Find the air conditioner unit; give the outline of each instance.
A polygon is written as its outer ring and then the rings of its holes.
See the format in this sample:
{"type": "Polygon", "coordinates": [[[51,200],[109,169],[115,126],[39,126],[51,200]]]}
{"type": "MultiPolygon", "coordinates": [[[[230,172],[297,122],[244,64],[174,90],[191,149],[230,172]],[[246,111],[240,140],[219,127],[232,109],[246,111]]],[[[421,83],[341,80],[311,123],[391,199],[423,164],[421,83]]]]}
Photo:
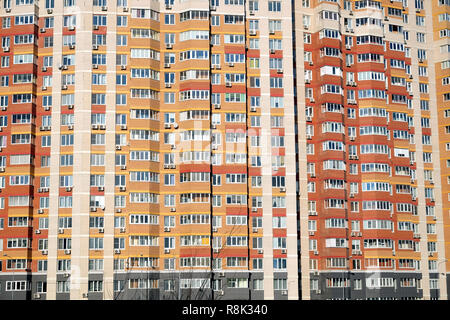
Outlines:
{"type": "Polygon", "coordinates": [[[68,109],[73,109],[74,107],[74,105],[68,105],[68,109]]]}
{"type": "Polygon", "coordinates": [[[44,109],[45,111],[49,111],[50,109],[50,107],[49,106],[45,106],[44,109]]]}
{"type": "Polygon", "coordinates": [[[282,249],[281,252],[282,254],[286,254],[287,252],[287,250],[286,249],[282,249]]]}
{"type": "Polygon", "coordinates": [[[71,254],[71,250],[69,249],[67,249],[63,252],[67,255],[71,254]]]}
{"type": "Polygon", "coordinates": [[[11,12],[11,8],[5,8],[6,13],[10,13],[11,12]]]}
{"type": "Polygon", "coordinates": [[[164,253],[167,254],[171,253],[170,252],[170,249],[164,249],[164,253]]]}
{"type": "Polygon", "coordinates": [[[226,82],[226,87],[232,87],[232,83],[230,82],[226,82]]]}
{"type": "Polygon", "coordinates": [[[70,273],[67,273],[67,272],[62,275],[67,278],[68,277],[70,276],[70,273]]]}
{"type": "Polygon", "coordinates": [[[307,122],[311,122],[312,120],[312,116],[306,116],[306,120],[307,122]]]}
{"type": "Polygon", "coordinates": [[[68,86],[66,85],[62,85],[61,89],[63,90],[67,90],[68,88],[68,86]]]}
{"type": "Polygon", "coordinates": [[[280,192],[284,192],[282,193],[286,192],[286,188],[284,187],[280,187],[280,192]]]}
{"type": "Polygon", "coordinates": [[[42,255],[48,255],[48,250],[43,250],[41,251],[42,255]]]}
{"type": "Polygon", "coordinates": [[[63,228],[59,228],[58,231],[59,234],[63,234],[64,233],[64,229],[63,228]]]}
{"type": "Polygon", "coordinates": [[[40,31],[41,33],[45,33],[46,31],[46,29],[45,28],[41,28],[40,31]]]}
{"type": "Polygon", "coordinates": [[[254,228],[252,229],[253,233],[257,233],[258,232],[258,228],[254,228]]]}
{"type": "Polygon", "coordinates": [[[429,181],[430,184],[434,184],[434,182],[431,178],[429,181]]]}
{"type": "Polygon", "coordinates": [[[171,128],[171,124],[169,123],[165,123],[164,125],[165,129],[170,129],[171,128]]]}
{"type": "Polygon", "coordinates": [[[122,211],[122,209],[118,208],[116,210],[117,213],[121,213],[122,211]]]}
{"type": "Polygon", "coordinates": [[[6,111],[7,110],[7,106],[2,106],[1,110],[2,108],[2,111],[6,111]]]}
{"type": "Polygon", "coordinates": [[[311,82],[312,81],[308,78],[305,78],[305,84],[310,84],[311,82]]]}
{"type": "Polygon", "coordinates": [[[33,294],[33,298],[36,299],[40,299],[41,297],[42,296],[38,293],[34,293],[36,294],[33,294]]]}
{"type": "Polygon", "coordinates": [[[256,112],[256,110],[257,110],[255,106],[251,106],[250,109],[251,112],[256,112]]]}
{"type": "Polygon", "coordinates": [[[74,126],[72,125],[68,125],[68,130],[73,130],[74,126]]]}
{"type": "Polygon", "coordinates": [[[279,68],[278,70],[277,68],[277,73],[279,74],[283,74],[284,70],[283,72],[283,69],[279,68]]]}
{"type": "Polygon", "coordinates": [[[96,212],[97,210],[97,208],[95,207],[90,207],[90,211],[92,212],[96,212]]]}
{"type": "Polygon", "coordinates": [[[116,145],[116,150],[121,150],[121,146],[120,145],[116,145]]]}
{"type": "Polygon", "coordinates": [[[95,30],[99,30],[99,26],[98,25],[94,25],[93,28],[95,30]]]}
{"type": "Polygon", "coordinates": [[[166,49],[172,49],[173,48],[173,44],[167,43],[166,45],[166,49]]]}
{"type": "Polygon", "coordinates": [[[102,6],[102,11],[107,11],[107,6],[102,6]]]}
{"type": "Polygon", "coordinates": [[[355,141],[356,137],[354,136],[349,136],[349,140],[351,141],[355,141]]]}
{"type": "Polygon", "coordinates": [[[252,29],[250,30],[249,31],[249,35],[254,36],[256,36],[257,33],[256,30],[252,29]]]}
{"type": "Polygon", "coordinates": [[[5,167],[0,167],[0,172],[5,172],[5,167]]]}
{"type": "Polygon", "coordinates": [[[219,272],[219,277],[225,277],[225,272],[219,272]]]}
{"type": "Polygon", "coordinates": [[[98,50],[98,45],[97,44],[93,44],[93,50],[98,50]]]}
{"type": "Polygon", "coordinates": [[[42,72],[46,72],[47,71],[47,67],[43,66],[41,69],[42,72]]]}
{"type": "Polygon", "coordinates": [[[275,54],[275,49],[270,49],[270,53],[273,54],[275,54]]]}
{"type": "Polygon", "coordinates": [[[84,298],[88,298],[88,293],[83,293],[82,296],[84,298]]]}
{"type": "Polygon", "coordinates": [[[218,248],[214,248],[213,251],[215,253],[219,253],[220,250],[218,248]]]}
{"type": "Polygon", "coordinates": [[[68,66],[66,65],[62,65],[61,68],[63,70],[68,70],[68,66]]]}
{"type": "Polygon", "coordinates": [[[214,232],[218,232],[218,227],[213,227],[212,230],[214,232]]]}
{"type": "Polygon", "coordinates": [[[350,50],[351,49],[351,45],[350,44],[346,44],[346,46],[345,46],[347,50],[350,50]]]}
{"type": "Polygon", "coordinates": [[[307,30],[309,29],[309,25],[304,24],[304,29],[307,30]]]}
{"type": "Polygon", "coordinates": [[[128,12],[129,11],[128,7],[124,7],[123,10],[123,12],[128,12]]]}
{"type": "Polygon", "coordinates": [[[249,10],[249,15],[253,16],[255,14],[254,10],[249,10]]]}
{"type": "Polygon", "coordinates": [[[70,31],[74,31],[75,30],[75,26],[69,26],[68,29],[70,31]]]}
{"type": "Polygon", "coordinates": [[[318,251],[314,251],[314,255],[318,255],[320,253],[318,251]]]}
{"type": "Polygon", "coordinates": [[[125,124],[123,124],[120,126],[121,130],[127,130],[127,125],[125,124]]]}
{"type": "Polygon", "coordinates": [[[309,61],[309,65],[312,66],[314,65],[313,61],[309,61]]]}
{"type": "Polygon", "coordinates": [[[53,13],[53,9],[49,8],[48,7],[47,12],[48,14],[52,14],[53,13]]]}
{"type": "Polygon", "coordinates": [[[311,216],[317,216],[317,211],[310,211],[307,213],[311,216]]]}
{"type": "Polygon", "coordinates": [[[435,199],[433,198],[430,199],[431,202],[435,202],[435,199]]]}
{"type": "Polygon", "coordinates": [[[221,107],[221,105],[219,104],[215,104],[214,107],[216,109],[220,109],[221,107]]]}
{"type": "Polygon", "coordinates": [[[172,212],[176,212],[176,208],[175,207],[171,207],[170,211],[172,212]]]}
{"type": "Polygon", "coordinates": [[[164,68],[170,68],[171,64],[170,66],[170,63],[164,63],[164,68]]]}
{"type": "Polygon", "coordinates": [[[285,290],[283,290],[282,292],[281,290],[281,295],[286,295],[289,293],[285,290]]]}
{"type": "Polygon", "coordinates": [[[98,232],[100,233],[104,233],[104,228],[98,228],[98,232]]]}
{"type": "Polygon", "coordinates": [[[312,97],[310,97],[310,103],[315,103],[315,99],[312,97]]]}
{"type": "Polygon", "coordinates": [[[9,52],[10,51],[10,47],[3,47],[3,51],[5,52],[9,52]]]}
{"type": "Polygon", "coordinates": [[[126,191],[126,187],[124,186],[120,186],[119,189],[119,191],[123,192],[126,191]]]}
{"type": "Polygon", "coordinates": [[[125,227],[121,227],[123,228],[120,228],[120,233],[125,233],[126,232],[126,228],[125,227]]]}
{"type": "Polygon", "coordinates": [[[174,144],[172,144],[171,147],[171,149],[176,149],[176,145],[174,144]]]}
{"type": "Polygon", "coordinates": [[[312,135],[311,134],[307,134],[306,137],[309,141],[310,140],[312,139],[312,135]]]}
{"type": "Polygon", "coordinates": [[[172,86],[172,84],[170,83],[165,83],[165,88],[171,88],[172,86]]]}
{"type": "Polygon", "coordinates": [[[168,4],[167,3],[165,7],[167,11],[168,10],[171,10],[172,9],[172,5],[168,4]]]}
{"type": "Polygon", "coordinates": [[[126,70],[127,66],[125,65],[121,65],[121,70],[126,70]]]}
{"type": "Polygon", "coordinates": [[[252,212],[257,212],[257,209],[259,208],[253,207],[252,210],[252,212]]]}
{"type": "Polygon", "coordinates": [[[120,168],[122,170],[126,170],[127,166],[126,168],[126,165],[121,165],[120,168]]]}
{"type": "Polygon", "coordinates": [[[229,62],[228,65],[230,67],[234,67],[234,63],[233,62],[229,62]]]}
{"type": "Polygon", "coordinates": [[[170,227],[164,227],[164,232],[170,232],[170,227]]]}
{"type": "Polygon", "coordinates": [[[70,44],[69,47],[69,49],[75,49],[75,45],[74,44],[70,44]]]}
{"type": "Polygon", "coordinates": [[[42,214],[44,211],[43,209],[38,209],[38,214],[42,214]]]}
{"type": "Polygon", "coordinates": [[[93,64],[92,67],[94,69],[98,69],[98,65],[97,64],[93,64]]]}
{"type": "Polygon", "coordinates": [[[44,91],[48,90],[47,89],[47,87],[46,86],[42,86],[41,90],[44,91]]]}
{"type": "Polygon", "coordinates": [[[212,145],[212,150],[218,150],[218,145],[212,145]]]}
{"type": "Polygon", "coordinates": [[[36,234],[40,234],[41,232],[42,231],[38,229],[36,230],[35,231],[36,234]]]}
{"type": "Polygon", "coordinates": [[[258,254],[263,254],[264,252],[264,250],[260,249],[258,250],[258,254]]]}
{"type": "Polygon", "coordinates": [[[221,65],[219,64],[215,64],[211,66],[213,67],[211,68],[219,70],[221,69],[221,65]]]}
{"type": "Polygon", "coordinates": [[[114,253],[116,254],[120,254],[121,252],[121,250],[119,249],[114,249],[114,253]]]}

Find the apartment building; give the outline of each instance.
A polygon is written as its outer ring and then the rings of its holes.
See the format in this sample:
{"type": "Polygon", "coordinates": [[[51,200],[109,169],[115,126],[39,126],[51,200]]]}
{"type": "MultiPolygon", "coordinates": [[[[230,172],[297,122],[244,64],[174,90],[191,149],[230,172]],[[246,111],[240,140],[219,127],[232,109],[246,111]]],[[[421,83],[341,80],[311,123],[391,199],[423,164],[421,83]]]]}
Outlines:
{"type": "Polygon", "coordinates": [[[444,236],[444,226],[449,214],[442,210],[441,185],[439,135],[441,131],[437,106],[442,102],[442,88],[438,84],[446,72],[440,69],[440,62],[449,58],[447,39],[440,32],[449,22],[439,25],[436,18],[439,14],[448,17],[449,1],[310,1],[306,0],[298,2],[295,13],[297,88],[299,148],[307,153],[299,153],[300,201],[301,269],[310,271],[302,273],[302,297],[313,299],[447,299],[446,252],[444,236]]]}
{"type": "Polygon", "coordinates": [[[1,88],[2,110],[2,242],[1,298],[10,299],[298,299],[296,161],[295,142],[294,88],[291,10],[290,3],[275,2],[251,9],[241,1],[112,1],[14,1],[4,1],[1,11],[2,27],[2,79],[8,79],[1,88]]]}
{"type": "Polygon", "coordinates": [[[274,1],[214,0],[2,0],[0,11],[0,108],[0,299],[66,300],[71,299],[180,299],[203,300],[250,299],[447,299],[448,211],[447,119],[449,63],[448,27],[450,4],[448,0],[359,1],[323,0],[274,1]]]}

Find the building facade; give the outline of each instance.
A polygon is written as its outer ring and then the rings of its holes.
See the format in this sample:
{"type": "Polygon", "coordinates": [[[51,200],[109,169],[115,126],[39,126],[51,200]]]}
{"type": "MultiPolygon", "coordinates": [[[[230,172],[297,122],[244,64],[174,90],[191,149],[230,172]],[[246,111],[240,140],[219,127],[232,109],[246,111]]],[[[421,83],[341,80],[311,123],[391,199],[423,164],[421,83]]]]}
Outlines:
{"type": "Polygon", "coordinates": [[[207,300],[244,299],[447,299],[448,211],[447,119],[449,64],[448,26],[450,7],[448,0],[359,1],[129,0],[3,0],[0,9],[2,47],[0,53],[0,299],[175,299],[207,300]]]}

